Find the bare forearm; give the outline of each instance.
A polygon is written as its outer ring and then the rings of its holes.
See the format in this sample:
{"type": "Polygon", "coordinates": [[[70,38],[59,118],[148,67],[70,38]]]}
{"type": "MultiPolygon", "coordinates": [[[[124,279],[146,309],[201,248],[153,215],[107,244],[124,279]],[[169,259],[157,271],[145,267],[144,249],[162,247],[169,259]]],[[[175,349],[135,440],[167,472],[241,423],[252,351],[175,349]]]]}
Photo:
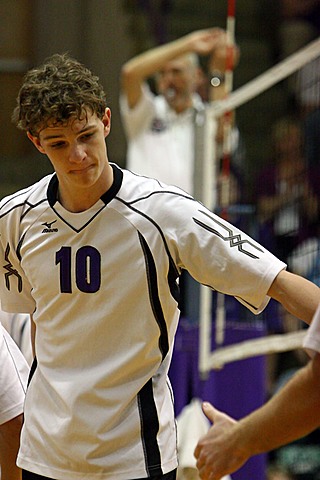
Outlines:
{"type": "Polygon", "coordinates": [[[238,430],[238,442],[247,452],[249,456],[269,451],[291,442],[306,435],[320,426],[320,412],[319,408],[320,396],[319,357],[315,362],[311,362],[297,373],[283,388],[283,389],[261,408],[239,422],[236,427],[238,430]]]}
{"type": "Polygon", "coordinates": [[[129,60],[123,67],[122,72],[124,80],[126,76],[135,76],[142,80],[154,75],[158,71],[169,61],[179,56],[191,51],[191,43],[188,35],[179,39],[144,52],[129,60]]]}
{"type": "Polygon", "coordinates": [[[195,450],[195,455],[201,480],[219,480],[225,475],[233,473],[241,467],[251,456],[275,449],[307,434],[320,426],[320,411],[318,407],[320,400],[320,355],[316,354],[315,358],[305,367],[298,372],[272,399],[260,408],[241,420],[237,422],[227,415],[206,402],[202,405],[204,412],[213,425],[205,436],[199,442],[195,450]]]}
{"type": "Polygon", "coordinates": [[[281,271],[269,289],[268,294],[273,298],[280,302],[287,311],[301,320],[310,325],[314,314],[320,302],[320,290],[318,286],[304,278],[286,271],[281,271]]]}

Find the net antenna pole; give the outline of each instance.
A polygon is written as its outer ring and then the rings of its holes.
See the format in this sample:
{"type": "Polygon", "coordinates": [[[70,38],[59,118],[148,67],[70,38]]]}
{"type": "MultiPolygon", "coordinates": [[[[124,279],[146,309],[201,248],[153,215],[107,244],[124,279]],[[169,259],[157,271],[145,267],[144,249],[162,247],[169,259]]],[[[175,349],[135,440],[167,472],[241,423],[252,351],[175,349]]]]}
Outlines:
{"type": "MultiPolygon", "coordinates": [[[[217,118],[212,115],[211,109],[207,109],[206,115],[205,128],[203,134],[203,166],[201,174],[197,177],[202,179],[202,202],[210,209],[216,208],[217,198],[216,189],[213,184],[217,185],[216,170],[213,165],[217,158],[215,142],[214,141],[217,118]],[[213,117],[215,125],[213,127],[213,117]]],[[[200,306],[199,310],[200,317],[199,358],[199,371],[204,378],[211,369],[209,359],[211,354],[212,322],[212,291],[207,287],[200,285],[200,306]]],[[[223,121],[224,128],[223,135],[223,154],[221,196],[222,201],[225,205],[226,212],[229,204],[229,193],[230,183],[229,179],[230,171],[231,140],[232,118],[232,112],[225,111],[223,121]]],[[[225,78],[225,93],[227,97],[232,90],[233,86],[234,51],[233,46],[235,42],[235,8],[236,0],[228,0],[227,19],[227,48],[225,78]]],[[[224,294],[217,293],[216,322],[215,341],[217,345],[222,345],[224,340],[225,322],[225,309],[224,294]]]]}
{"type": "MultiPolygon", "coordinates": [[[[230,174],[231,152],[232,147],[231,142],[233,118],[233,111],[226,111],[223,115],[223,149],[222,168],[220,180],[221,195],[220,200],[221,214],[222,218],[228,220],[228,208],[230,204],[230,174]]],[[[234,54],[235,34],[235,14],[236,0],[228,0],[227,21],[226,32],[227,30],[227,44],[225,78],[225,98],[227,98],[232,91],[233,87],[234,54]]],[[[215,341],[217,346],[221,346],[224,343],[226,318],[225,313],[225,296],[221,293],[217,293],[217,300],[215,326],[215,341]]]]}

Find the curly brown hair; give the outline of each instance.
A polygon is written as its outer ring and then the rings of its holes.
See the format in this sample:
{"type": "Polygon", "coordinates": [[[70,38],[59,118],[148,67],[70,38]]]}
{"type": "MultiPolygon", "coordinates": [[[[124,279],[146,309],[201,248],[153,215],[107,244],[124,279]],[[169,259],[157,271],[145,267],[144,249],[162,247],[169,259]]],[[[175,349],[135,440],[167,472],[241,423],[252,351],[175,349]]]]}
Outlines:
{"type": "Polygon", "coordinates": [[[86,118],[87,112],[97,115],[101,119],[104,114],[106,106],[106,96],[98,77],[82,64],[65,53],[63,54],[55,54],[50,57],[40,66],[30,70],[24,77],[24,81],[17,98],[17,105],[13,112],[12,119],[18,128],[29,132],[37,137],[40,131],[50,125],[65,125],[71,116],[80,119],[86,118]]]}

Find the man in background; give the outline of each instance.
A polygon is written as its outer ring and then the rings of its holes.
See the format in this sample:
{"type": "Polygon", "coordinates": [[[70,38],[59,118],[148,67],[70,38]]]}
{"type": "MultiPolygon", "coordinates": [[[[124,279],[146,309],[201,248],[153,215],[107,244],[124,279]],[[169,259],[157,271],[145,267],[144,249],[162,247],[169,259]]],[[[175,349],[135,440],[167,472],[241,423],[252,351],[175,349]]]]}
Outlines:
{"type": "MultiPolygon", "coordinates": [[[[224,30],[216,28],[193,32],[166,44],[156,47],[134,57],[124,64],[121,73],[121,90],[120,105],[123,122],[128,141],[127,168],[136,173],[152,177],[164,182],[178,186],[189,193],[194,194],[195,134],[195,124],[206,106],[204,100],[215,100],[223,98],[226,94],[224,80],[224,75],[227,64],[226,60],[229,53],[227,46],[227,35],[224,30]],[[209,79],[204,79],[204,73],[199,64],[199,56],[208,56],[208,74],[210,78],[214,77],[216,86],[211,88],[209,79]],[[147,82],[153,76],[156,80],[157,94],[152,92],[147,82]]],[[[231,46],[231,53],[234,64],[238,60],[239,52],[237,46],[231,46]]]]}

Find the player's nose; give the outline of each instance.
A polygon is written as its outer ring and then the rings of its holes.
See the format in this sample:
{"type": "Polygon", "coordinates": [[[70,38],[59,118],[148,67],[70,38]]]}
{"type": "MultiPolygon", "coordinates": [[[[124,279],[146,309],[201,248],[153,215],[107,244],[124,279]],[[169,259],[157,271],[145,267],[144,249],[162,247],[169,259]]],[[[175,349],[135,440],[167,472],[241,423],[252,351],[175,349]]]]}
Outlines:
{"type": "Polygon", "coordinates": [[[85,159],[86,155],[86,154],[85,150],[83,146],[78,144],[74,144],[76,145],[72,145],[70,149],[69,158],[70,162],[80,163],[85,159]]]}

